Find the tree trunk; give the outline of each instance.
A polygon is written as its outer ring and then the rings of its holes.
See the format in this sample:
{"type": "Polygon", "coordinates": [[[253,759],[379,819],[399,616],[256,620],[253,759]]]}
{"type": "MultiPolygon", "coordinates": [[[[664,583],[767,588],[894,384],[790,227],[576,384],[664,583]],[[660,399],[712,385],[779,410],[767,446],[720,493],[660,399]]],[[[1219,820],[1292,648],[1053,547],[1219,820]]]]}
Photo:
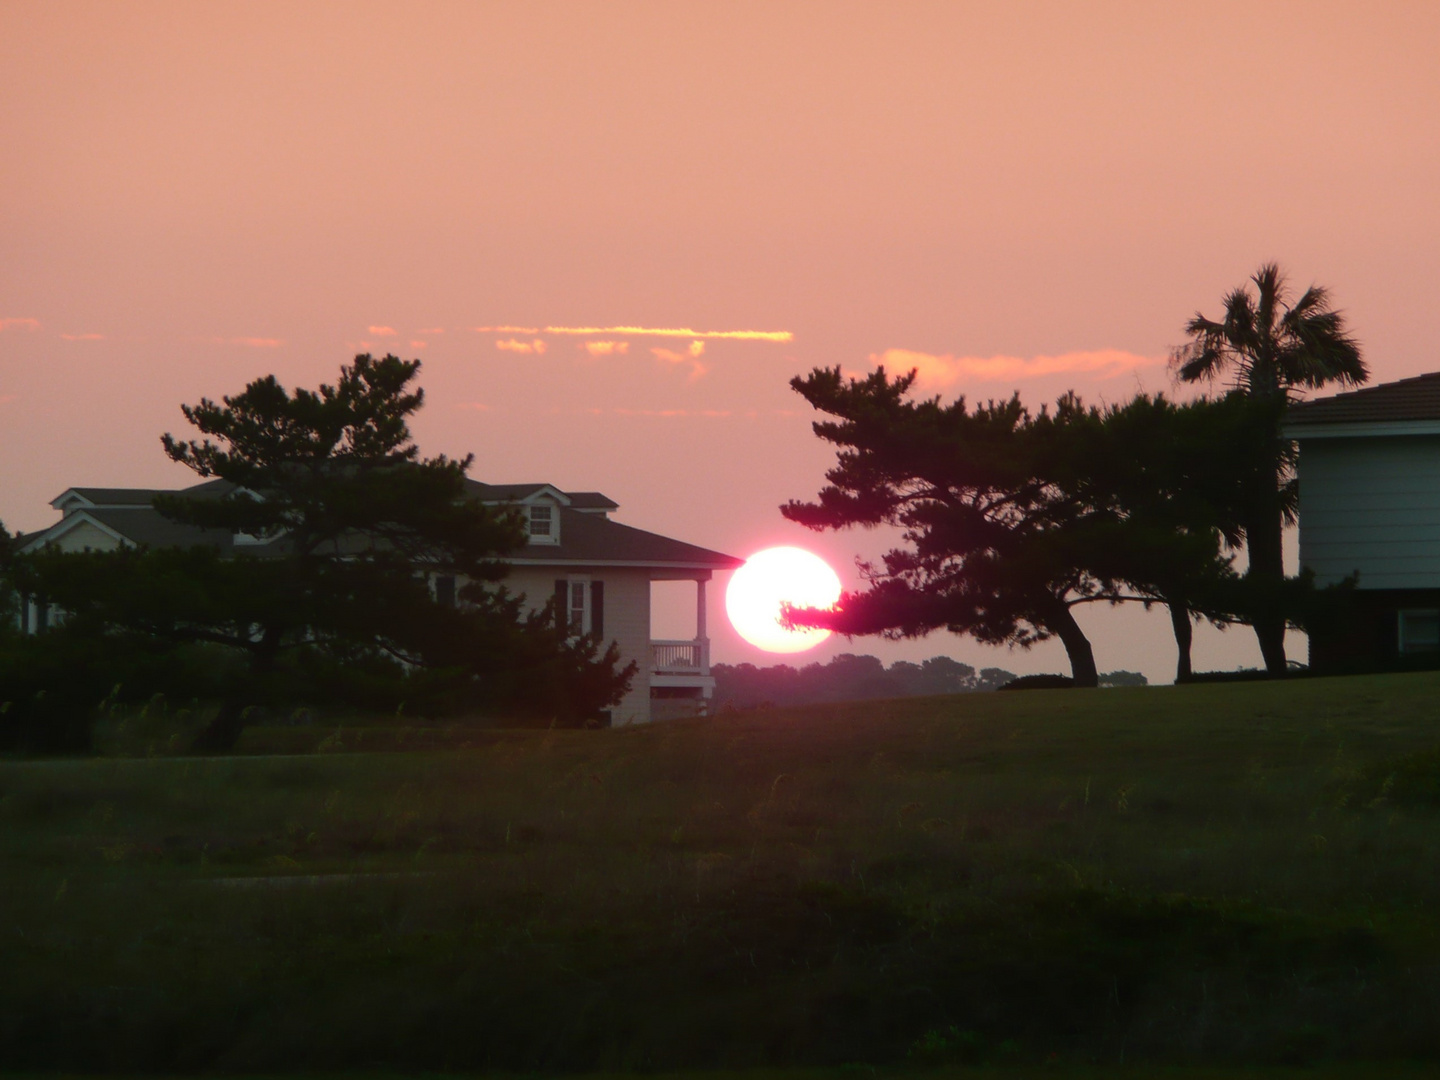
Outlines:
{"type": "Polygon", "coordinates": [[[1192,666],[1191,655],[1193,635],[1193,625],[1189,608],[1180,601],[1169,601],[1167,605],[1170,615],[1177,648],[1177,661],[1175,681],[1177,684],[1189,681],[1192,675],[1192,666]]]}
{"type": "Polygon", "coordinates": [[[195,740],[191,747],[191,752],[197,754],[219,754],[231,752],[237,744],[245,724],[244,712],[246,707],[240,697],[230,696],[223,701],[217,714],[195,740]]]}
{"type": "Polygon", "coordinates": [[[1049,621],[1048,627],[1060,638],[1065,647],[1072,670],[1072,679],[1076,687],[1098,687],[1098,674],[1091,645],[1076,621],[1069,606],[1062,605],[1049,621]]]}
{"type": "Polygon", "coordinates": [[[1271,503],[1258,512],[1246,526],[1246,544],[1249,563],[1246,576],[1252,586],[1251,597],[1256,606],[1252,619],[1267,673],[1275,677],[1283,676],[1287,670],[1284,640],[1287,620],[1279,604],[1284,580],[1281,512],[1278,505],[1271,503]]]}

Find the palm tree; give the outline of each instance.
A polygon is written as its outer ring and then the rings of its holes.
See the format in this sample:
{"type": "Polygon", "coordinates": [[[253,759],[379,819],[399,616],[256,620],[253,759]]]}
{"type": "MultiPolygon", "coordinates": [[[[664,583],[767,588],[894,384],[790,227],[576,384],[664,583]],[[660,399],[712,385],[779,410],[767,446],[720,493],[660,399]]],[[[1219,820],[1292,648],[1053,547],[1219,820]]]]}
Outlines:
{"type": "Polygon", "coordinates": [[[1330,385],[1357,386],[1369,379],[1358,341],[1349,334],[1342,313],[1332,308],[1327,290],[1313,285],[1291,305],[1284,275],[1276,264],[1268,263],[1253,275],[1254,294],[1244,285],[1225,296],[1224,320],[1216,322],[1198,313],[1185,327],[1190,341],[1173,351],[1171,359],[1181,381],[1213,380],[1224,370],[1233,378],[1232,392],[1273,404],[1274,431],[1259,482],[1246,497],[1244,533],[1249,563],[1246,578],[1258,602],[1253,622],[1268,673],[1283,674],[1287,666],[1284,648],[1285,619],[1277,603],[1283,579],[1282,532],[1285,521],[1294,521],[1297,490],[1293,480],[1294,448],[1279,432],[1285,405],[1305,391],[1330,385]]]}

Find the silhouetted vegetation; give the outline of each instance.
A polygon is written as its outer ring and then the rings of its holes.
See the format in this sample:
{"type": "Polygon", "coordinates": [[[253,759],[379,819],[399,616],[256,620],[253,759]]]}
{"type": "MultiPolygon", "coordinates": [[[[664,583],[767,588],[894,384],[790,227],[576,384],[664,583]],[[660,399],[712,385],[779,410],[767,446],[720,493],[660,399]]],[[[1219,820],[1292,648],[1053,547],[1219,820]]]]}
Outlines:
{"type": "Polygon", "coordinates": [[[840,369],[816,369],[790,385],[828,419],[813,424],[816,435],[837,447],[837,461],[816,501],[783,505],[785,517],[816,530],[885,525],[901,530],[902,544],[865,569],[869,587],[843,595],[835,609],[790,611],[794,623],[852,633],[914,637],[942,627],[987,643],[1026,647],[1054,636],[1065,645],[1075,686],[1099,685],[1094,650],[1073,612],[1088,603],[1164,603],[1169,609],[1177,646],[1176,681],[1190,679],[1192,622],[1253,624],[1271,675],[1285,675],[1284,631],[1327,607],[1312,598],[1309,578],[1284,579],[1280,543],[1282,523],[1294,513],[1293,444],[1280,435],[1285,407],[1296,389],[1363,382],[1368,375],[1357,346],[1323,289],[1312,287],[1290,307],[1279,268],[1268,264],[1255,275],[1256,297],[1241,288],[1229,295],[1221,323],[1197,315],[1186,327],[1192,340],[1174,354],[1179,378],[1191,381],[1233,369],[1237,386],[1225,396],[1182,404],[1143,394],[1122,405],[1087,409],[1073,392],[1032,414],[1017,396],[980,405],[910,397],[916,372],[890,377],[882,367],[865,378],[844,378],[840,369]],[[1242,542],[1249,558],[1243,580],[1231,566],[1242,542]]]}
{"type": "Polygon", "coordinates": [[[943,656],[932,657],[921,664],[899,660],[886,667],[878,658],[868,655],[839,654],[825,664],[813,663],[798,668],[782,664],[761,668],[748,663],[711,665],[716,684],[714,703],[716,707],[792,706],[844,701],[992,691],[1016,676],[1000,668],[987,668],[977,672],[974,667],[943,656]]]}
{"type": "Polygon", "coordinates": [[[1172,356],[1179,378],[1188,382],[1211,380],[1228,371],[1234,382],[1233,393],[1269,412],[1271,419],[1264,441],[1253,448],[1247,467],[1252,479],[1242,485],[1240,522],[1248,558],[1247,578],[1254,611],[1251,619],[1270,675],[1284,675],[1287,667],[1284,645],[1287,616],[1282,597],[1284,586],[1282,535],[1284,523],[1295,521],[1298,492],[1294,474],[1295,444],[1281,436],[1280,426],[1285,406],[1295,392],[1332,385],[1356,387],[1368,380],[1368,369],[1341,313],[1332,307],[1327,289],[1311,285],[1291,306],[1282,270],[1274,263],[1264,265],[1251,277],[1256,293],[1243,286],[1227,294],[1223,319],[1216,321],[1197,313],[1185,327],[1191,339],[1172,356]]]}

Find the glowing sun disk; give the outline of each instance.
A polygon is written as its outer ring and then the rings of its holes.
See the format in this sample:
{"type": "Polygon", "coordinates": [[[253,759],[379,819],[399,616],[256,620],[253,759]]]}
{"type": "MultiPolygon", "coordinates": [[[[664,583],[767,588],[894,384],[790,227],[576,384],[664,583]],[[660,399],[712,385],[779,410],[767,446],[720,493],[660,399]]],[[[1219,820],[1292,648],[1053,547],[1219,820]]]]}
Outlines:
{"type": "Polygon", "coordinates": [[[838,600],[842,589],[839,578],[823,560],[809,551],[793,547],[775,547],[756,553],[733,575],[726,592],[726,611],[734,628],[746,641],[766,651],[781,653],[801,652],[814,647],[830,636],[830,631],[822,629],[787,629],[780,624],[781,605],[785,603],[801,607],[829,608],[838,600]]]}

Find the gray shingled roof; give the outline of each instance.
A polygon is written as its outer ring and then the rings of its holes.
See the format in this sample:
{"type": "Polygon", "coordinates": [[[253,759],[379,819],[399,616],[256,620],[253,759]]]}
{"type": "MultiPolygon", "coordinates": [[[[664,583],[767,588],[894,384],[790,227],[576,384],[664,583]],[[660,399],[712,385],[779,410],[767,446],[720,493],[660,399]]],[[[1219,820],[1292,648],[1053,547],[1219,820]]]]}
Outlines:
{"type": "Polygon", "coordinates": [[[570,508],[562,508],[560,515],[560,544],[529,544],[510,555],[508,561],[563,564],[602,563],[631,563],[656,566],[666,565],[718,569],[733,569],[743,564],[743,560],[711,550],[611,521],[599,515],[587,513],[570,508]]]}
{"type": "Polygon", "coordinates": [[[205,529],[172,521],[149,507],[131,509],[107,508],[86,509],[79,512],[105,525],[137,545],[153,547],[179,547],[214,546],[227,555],[233,551],[233,537],[227,530],[205,529]]]}
{"type": "Polygon", "coordinates": [[[1440,420],[1440,373],[1432,373],[1295,404],[1286,411],[1286,427],[1300,427],[1313,424],[1394,422],[1440,420]]]}
{"type": "MultiPolygon", "coordinates": [[[[604,515],[585,510],[611,510],[619,505],[598,492],[565,493],[572,505],[560,508],[560,544],[528,544],[510,555],[511,562],[562,564],[619,563],[693,568],[734,569],[743,563],[738,558],[611,521],[604,515]]],[[[212,545],[229,554],[236,550],[231,535],[223,530],[202,529],[166,519],[148,505],[156,495],[178,493],[149,489],[71,488],[102,507],[79,510],[136,544],[150,547],[212,545]]],[[[486,502],[515,502],[551,485],[541,484],[490,485],[467,480],[467,487],[486,502]]],[[[215,498],[233,488],[227,482],[214,480],[182,490],[186,494],[215,498]]],[[[283,550],[283,538],[272,545],[239,548],[241,552],[258,555],[277,554],[283,550]]],[[[37,539],[43,533],[31,533],[25,540],[37,539]]]]}
{"type": "MultiPolygon", "coordinates": [[[[465,481],[466,489],[472,492],[484,502],[519,502],[552,485],[541,483],[517,484],[490,484],[470,479],[465,481]]],[[[591,510],[616,510],[619,504],[598,492],[564,492],[572,508],[591,510]]]]}

